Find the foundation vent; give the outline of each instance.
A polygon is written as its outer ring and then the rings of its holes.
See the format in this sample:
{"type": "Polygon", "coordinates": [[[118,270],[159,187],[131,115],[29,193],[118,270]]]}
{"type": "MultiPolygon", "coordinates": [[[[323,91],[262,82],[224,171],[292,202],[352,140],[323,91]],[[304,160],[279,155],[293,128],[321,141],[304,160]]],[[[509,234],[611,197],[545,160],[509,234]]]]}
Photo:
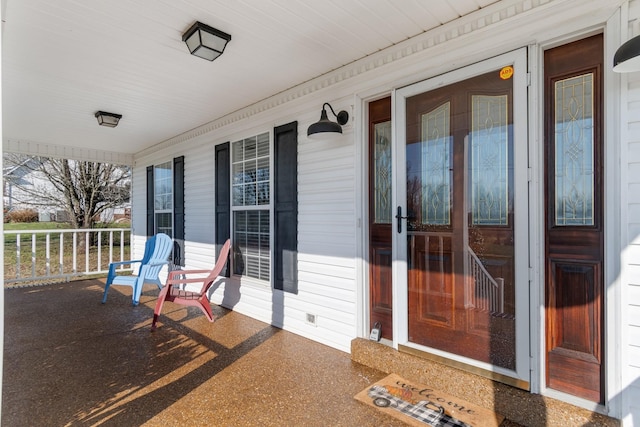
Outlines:
{"type": "Polygon", "coordinates": [[[317,326],[317,316],[314,314],[306,313],[306,322],[311,325],[316,326],[317,326]]]}

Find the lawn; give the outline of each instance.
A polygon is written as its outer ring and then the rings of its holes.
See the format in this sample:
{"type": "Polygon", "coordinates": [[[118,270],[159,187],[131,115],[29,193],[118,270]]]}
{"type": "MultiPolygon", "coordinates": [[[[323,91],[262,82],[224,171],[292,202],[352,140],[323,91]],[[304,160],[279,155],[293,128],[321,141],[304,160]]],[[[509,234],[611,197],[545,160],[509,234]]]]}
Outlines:
{"type": "MultiPolygon", "coordinates": [[[[20,246],[17,245],[17,234],[5,234],[4,245],[4,275],[5,283],[14,279],[38,276],[86,277],[79,274],[92,273],[107,270],[110,260],[117,261],[130,259],[130,234],[125,232],[121,248],[121,233],[117,231],[112,232],[100,231],[101,239],[98,246],[98,231],[92,231],[89,235],[89,245],[86,251],[86,233],[77,234],[76,249],[75,272],[73,261],[73,240],[72,233],[63,233],[54,231],[63,229],[67,230],[71,228],[69,224],[61,223],[11,223],[4,225],[4,230],[27,231],[39,231],[35,236],[35,244],[32,238],[32,233],[20,234],[20,246]],[[111,260],[109,252],[110,238],[113,245],[111,260]],[[47,251],[47,235],[48,237],[48,254],[47,251]]],[[[98,228],[119,228],[126,230],[130,229],[130,224],[109,224],[98,228]]]]}

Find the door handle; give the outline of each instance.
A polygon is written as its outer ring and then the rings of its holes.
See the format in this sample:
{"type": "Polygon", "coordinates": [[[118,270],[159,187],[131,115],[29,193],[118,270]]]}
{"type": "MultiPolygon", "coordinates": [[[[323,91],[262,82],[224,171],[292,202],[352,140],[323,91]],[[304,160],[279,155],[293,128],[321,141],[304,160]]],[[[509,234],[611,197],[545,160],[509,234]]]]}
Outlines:
{"type": "Polygon", "coordinates": [[[397,232],[400,233],[402,232],[402,224],[401,220],[403,219],[407,219],[409,217],[407,216],[402,216],[402,208],[401,206],[397,206],[397,213],[395,217],[397,220],[397,232]]]}

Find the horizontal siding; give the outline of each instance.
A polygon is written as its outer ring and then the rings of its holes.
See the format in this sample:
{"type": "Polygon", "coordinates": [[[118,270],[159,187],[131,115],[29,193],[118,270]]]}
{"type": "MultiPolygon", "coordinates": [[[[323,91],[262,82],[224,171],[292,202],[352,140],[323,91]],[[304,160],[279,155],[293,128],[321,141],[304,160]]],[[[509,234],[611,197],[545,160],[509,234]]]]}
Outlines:
{"type": "MultiPolygon", "coordinates": [[[[640,324],[637,324],[633,325],[629,325],[629,341],[630,345],[640,348],[640,324]]],[[[640,323],[640,322],[636,322],[636,323],[640,323]]]]}
{"type": "Polygon", "coordinates": [[[213,161],[214,157],[214,146],[212,143],[196,147],[184,153],[185,157],[185,256],[186,268],[212,268],[215,262],[214,229],[214,191],[213,161]]]}
{"type": "MultiPolygon", "coordinates": [[[[346,133],[342,136],[329,141],[303,141],[299,146],[298,183],[299,214],[298,218],[299,240],[299,253],[298,262],[299,292],[295,299],[295,313],[291,313],[294,318],[300,318],[303,322],[290,325],[291,329],[304,331],[305,336],[349,352],[350,342],[356,335],[356,259],[357,237],[355,220],[357,195],[356,191],[355,152],[351,133],[346,133]],[[316,315],[317,326],[306,325],[306,313],[316,315]]],[[[305,124],[299,127],[303,131],[309,124],[305,124]]]]}

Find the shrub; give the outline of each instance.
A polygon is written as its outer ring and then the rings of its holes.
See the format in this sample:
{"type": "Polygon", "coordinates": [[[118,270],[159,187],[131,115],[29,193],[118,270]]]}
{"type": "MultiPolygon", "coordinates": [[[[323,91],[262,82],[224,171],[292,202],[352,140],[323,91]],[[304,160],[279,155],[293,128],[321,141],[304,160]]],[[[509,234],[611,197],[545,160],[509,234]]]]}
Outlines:
{"type": "Polygon", "coordinates": [[[4,222],[16,222],[25,223],[34,222],[38,222],[39,215],[37,211],[33,209],[21,209],[17,210],[12,210],[6,213],[4,217],[4,222]]]}

